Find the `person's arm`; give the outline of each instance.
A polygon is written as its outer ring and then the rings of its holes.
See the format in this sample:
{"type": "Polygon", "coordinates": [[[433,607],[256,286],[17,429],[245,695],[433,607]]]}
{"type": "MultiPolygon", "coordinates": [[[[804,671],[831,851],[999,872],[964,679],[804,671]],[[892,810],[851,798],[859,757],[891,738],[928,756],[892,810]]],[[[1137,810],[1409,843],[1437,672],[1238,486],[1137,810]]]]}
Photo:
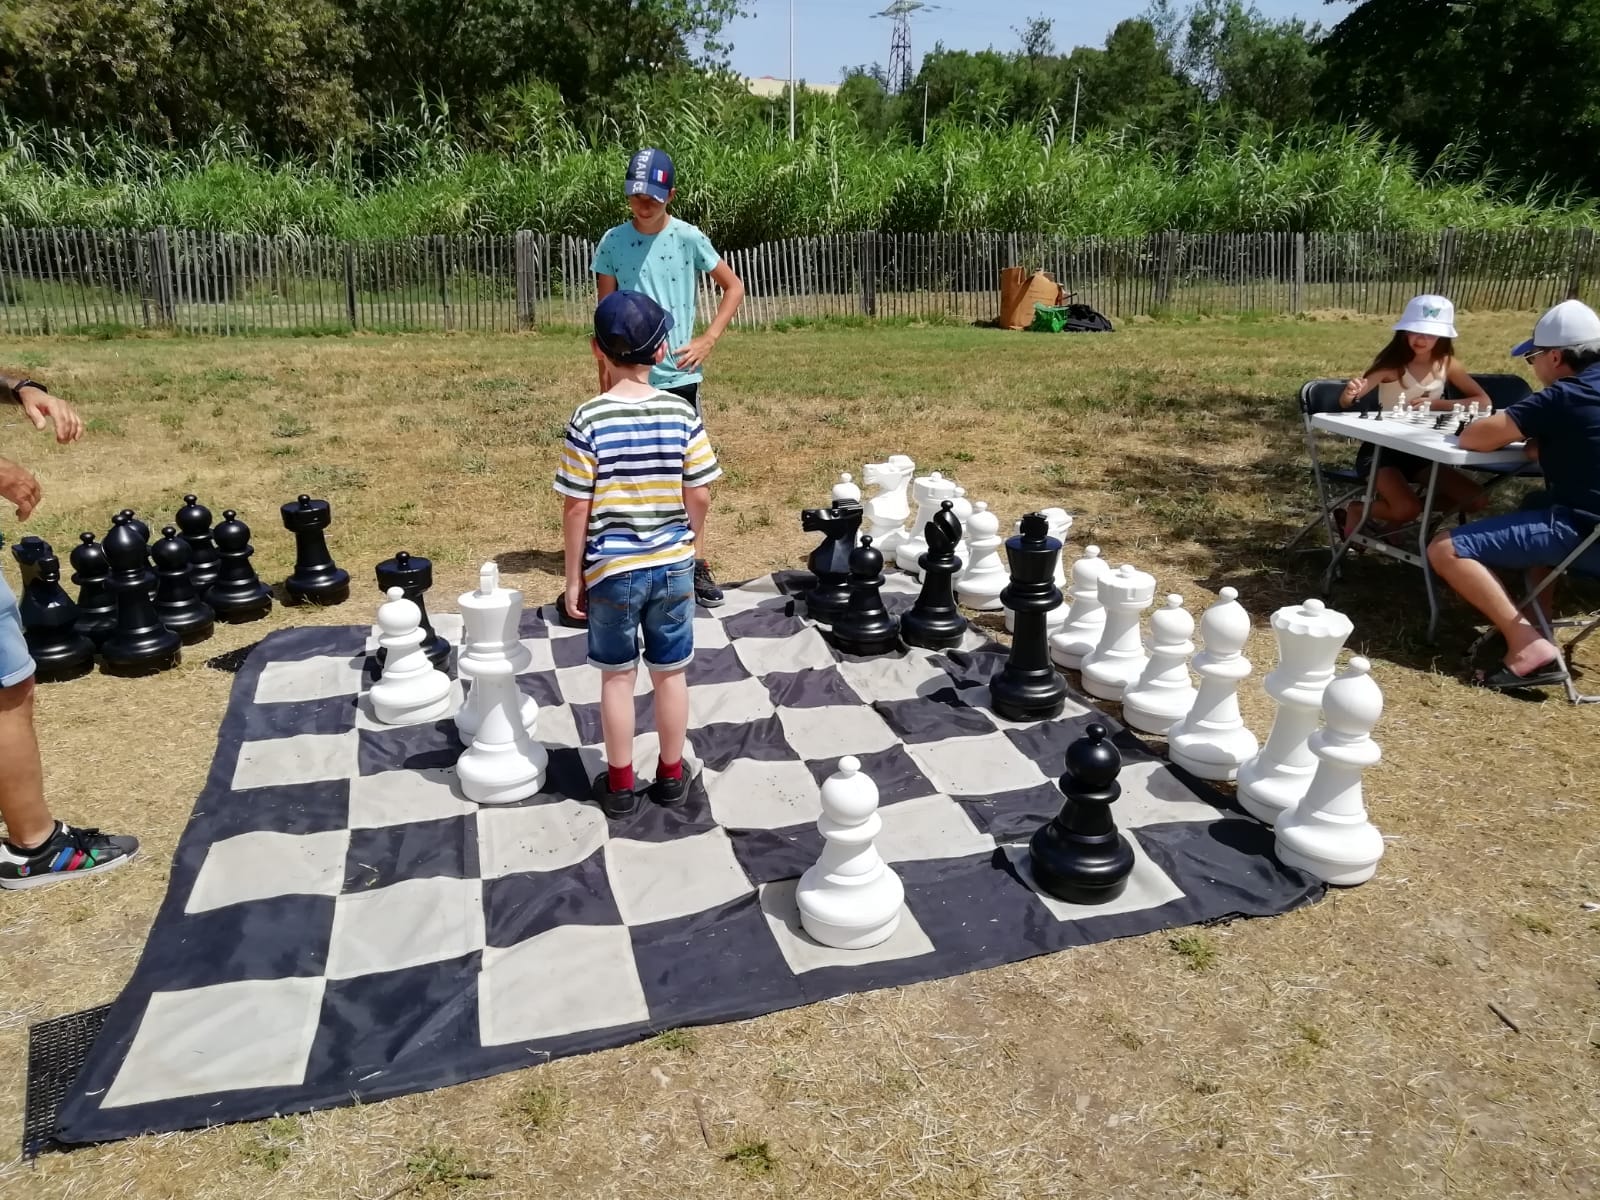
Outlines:
{"type": "Polygon", "coordinates": [[[38,504],[42,493],[37,479],[25,468],[5,458],[0,458],[0,496],[15,505],[17,520],[26,521],[38,504]]]}
{"type": "Polygon", "coordinates": [[[567,612],[576,618],[586,614],[586,594],[584,580],[584,565],[588,526],[592,501],[569,496],[564,500],[563,519],[565,594],[567,612]]]}
{"type": "Polygon", "coordinates": [[[1440,399],[1434,402],[1433,407],[1449,410],[1457,403],[1467,403],[1478,402],[1484,410],[1492,409],[1492,401],[1478,382],[1460,365],[1459,361],[1452,357],[1447,368],[1447,382],[1461,395],[1459,400],[1440,399]]]}
{"type": "Polygon", "coordinates": [[[1372,372],[1366,375],[1353,378],[1348,381],[1340,399],[1341,408],[1350,408],[1382,383],[1391,382],[1399,378],[1399,372],[1391,369],[1372,372]]]}
{"type": "Polygon", "coordinates": [[[1493,451],[1524,440],[1524,434],[1507,410],[1472,422],[1458,438],[1459,448],[1470,451],[1493,451]]]}
{"type": "Polygon", "coordinates": [[[718,258],[709,273],[713,282],[721,291],[717,312],[704,333],[692,339],[675,354],[675,363],[680,370],[691,370],[703,364],[733,319],[742,303],[745,293],[742,281],[724,259],[718,258]]]}
{"type": "Polygon", "coordinates": [[[24,373],[15,371],[0,372],[0,388],[11,401],[20,405],[35,429],[42,431],[49,425],[53,424],[58,443],[65,444],[78,440],[84,432],[83,422],[67,402],[54,396],[24,373]]]}
{"type": "Polygon", "coordinates": [[[686,487],[683,490],[684,505],[695,542],[699,541],[704,524],[705,518],[710,506],[710,486],[686,487]]]}

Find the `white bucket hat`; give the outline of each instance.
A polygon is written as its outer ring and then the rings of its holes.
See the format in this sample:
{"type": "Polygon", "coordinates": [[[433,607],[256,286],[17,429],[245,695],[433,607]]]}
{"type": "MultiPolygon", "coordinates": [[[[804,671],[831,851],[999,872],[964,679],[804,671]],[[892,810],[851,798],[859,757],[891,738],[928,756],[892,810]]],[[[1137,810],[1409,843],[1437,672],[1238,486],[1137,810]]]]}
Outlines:
{"type": "Polygon", "coordinates": [[[1409,301],[1400,320],[1393,327],[1394,331],[1453,338],[1458,336],[1454,323],[1454,306],[1450,300],[1441,295],[1419,295],[1409,301]]]}

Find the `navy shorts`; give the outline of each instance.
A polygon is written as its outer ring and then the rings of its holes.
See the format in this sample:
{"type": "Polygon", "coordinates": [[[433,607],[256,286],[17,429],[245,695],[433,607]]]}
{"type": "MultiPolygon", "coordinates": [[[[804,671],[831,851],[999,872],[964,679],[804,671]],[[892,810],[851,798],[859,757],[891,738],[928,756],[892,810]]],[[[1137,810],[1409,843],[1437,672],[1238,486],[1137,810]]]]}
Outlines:
{"type": "Polygon", "coordinates": [[[24,638],[17,601],[4,575],[0,572],[0,689],[23,683],[35,673],[35,665],[24,638]]]}
{"type": "MultiPolygon", "coordinates": [[[[1588,522],[1563,505],[1527,508],[1469,523],[1448,532],[1458,557],[1480,562],[1489,567],[1505,570],[1525,570],[1530,568],[1559,566],[1593,530],[1588,522]]],[[[1589,548],[1572,568],[1586,574],[1600,576],[1600,542],[1589,548]]]]}
{"type": "Polygon", "coordinates": [[[653,671],[683,670],[693,658],[694,560],[686,559],[682,562],[618,573],[592,586],[587,593],[589,663],[603,671],[625,671],[637,666],[642,635],[645,667],[653,671]]]}
{"type": "Polygon", "coordinates": [[[701,382],[692,382],[664,389],[667,392],[685,400],[693,407],[697,415],[700,413],[699,395],[701,382]]]}

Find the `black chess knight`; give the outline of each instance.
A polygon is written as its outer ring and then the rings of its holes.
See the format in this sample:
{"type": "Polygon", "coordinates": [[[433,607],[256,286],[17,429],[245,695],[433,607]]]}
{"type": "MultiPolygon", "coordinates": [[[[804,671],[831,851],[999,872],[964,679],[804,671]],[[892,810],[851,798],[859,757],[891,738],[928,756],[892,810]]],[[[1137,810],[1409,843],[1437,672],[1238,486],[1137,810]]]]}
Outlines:
{"type": "Polygon", "coordinates": [[[1124,890],[1136,860],[1130,842],[1117,830],[1110,807],[1121,796],[1117,777],[1121,768],[1121,756],[1108,737],[1106,726],[1096,723],[1087,727],[1086,736],[1073,741],[1066,752],[1066,772],[1058,782],[1066,801],[1057,816],[1034,833],[1029,845],[1030,863],[1035,882],[1046,893],[1070,903],[1087,905],[1102,904],[1117,898],[1124,890]]]}
{"type": "Polygon", "coordinates": [[[801,512],[801,523],[803,531],[824,533],[824,540],[808,555],[807,566],[817,581],[803,593],[807,615],[821,624],[829,624],[844,613],[850,602],[850,562],[864,513],[861,504],[845,502],[826,509],[808,509],[801,512]]]}
{"type": "Polygon", "coordinates": [[[918,565],[923,573],[923,586],[913,607],[901,619],[901,638],[909,645],[930,649],[949,649],[960,645],[968,627],[967,619],[960,612],[953,594],[952,581],[965,565],[955,551],[962,535],[961,525],[953,511],[953,500],[943,500],[939,510],[923,529],[929,550],[919,558],[918,565]]]}
{"type": "Polygon", "coordinates": [[[1005,607],[1015,612],[1015,629],[1010,653],[1003,671],[991,681],[990,696],[995,711],[1010,721],[1048,720],[1059,715],[1064,705],[1067,686],[1050,658],[1046,614],[1063,603],[1063,596],[1052,580],[1062,543],[1048,534],[1048,518],[1037,512],[1023,516],[1020,531],[1005,542],[1011,581],[1000,596],[1005,607]]]}

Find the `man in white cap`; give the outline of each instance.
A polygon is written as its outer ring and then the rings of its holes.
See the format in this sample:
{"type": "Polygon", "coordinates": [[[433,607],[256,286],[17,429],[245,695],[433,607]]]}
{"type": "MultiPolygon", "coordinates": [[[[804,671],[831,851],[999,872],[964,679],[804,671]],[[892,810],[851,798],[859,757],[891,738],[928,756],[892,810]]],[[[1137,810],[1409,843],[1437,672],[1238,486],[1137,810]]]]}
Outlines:
{"type": "MultiPolygon", "coordinates": [[[[1439,533],[1428,548],[1433,571],[1496,626],[1507,644],[1502,668],[1479,676],[1477,683],[1498,689],[1547,686],[1562,680],[1561,653],[1516,607],[1494,570],[1529,571],[1537,578],[1563,562],[1592,531],[1600,516],[1600,314],[1575,299],[1550,308],[1538,321],[1532,338],[1511,350],[1530,364],[1543,389],[1491,416],[1473,423],[1458,439],[1463,450],[1490,451],[1524,440],[1541,465],[1548,488],[1529,495],[1519,510],[1439,533]]],[[[1600,547],[1591,547],[1576,566],[1586,572],[1600,574],[1600,547]]]]}

